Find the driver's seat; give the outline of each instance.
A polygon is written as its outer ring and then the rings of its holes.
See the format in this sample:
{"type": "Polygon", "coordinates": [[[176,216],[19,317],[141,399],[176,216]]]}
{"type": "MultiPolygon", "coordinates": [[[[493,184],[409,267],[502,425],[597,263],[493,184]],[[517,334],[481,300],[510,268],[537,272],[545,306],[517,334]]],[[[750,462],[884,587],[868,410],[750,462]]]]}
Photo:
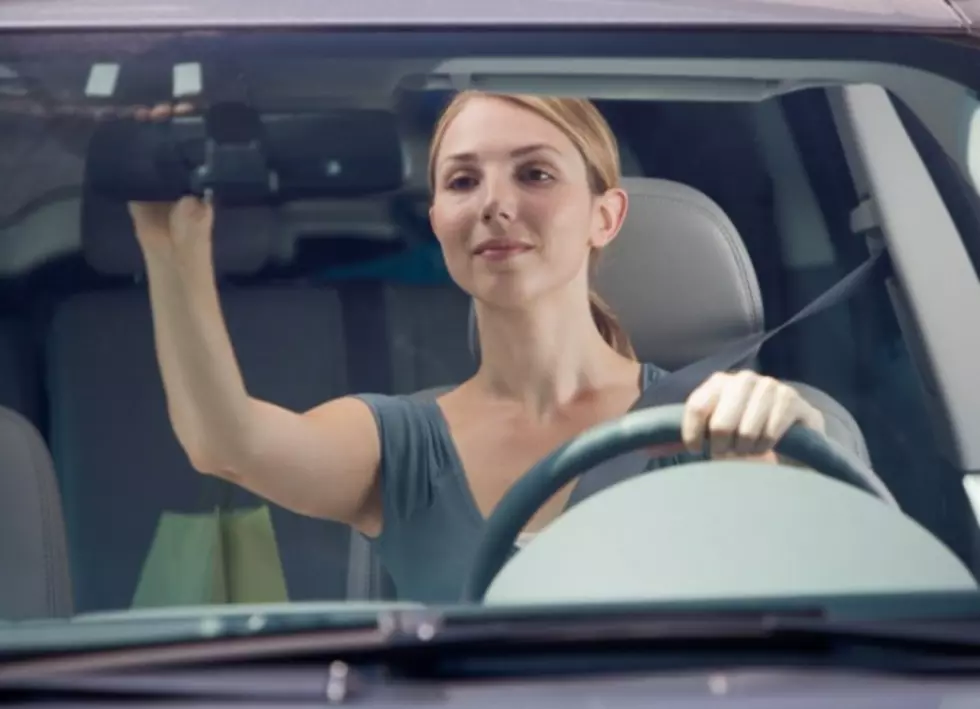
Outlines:
{"type": "MultiPolygon", "coordinates": [[[[627,178],[622,182],[629,195],[628,217],[619,235],[604,252],[596,276],[595,290],[606,300],[630,336],[638,358],[672,371],[714,352],[737,339],[764,330],[763,304],[756,274],[744,244],[731,220],[713,200],[698,190],[676,182],[646,178],[627,178]]],[[[825,415],[828,436],[858,455],[867,465],[871,463],[865,440],[854,418],[842,405],[820,390],[799,382],[790,382],[804,398],[825,415]]]]}
{"type": "MultiPolygon", "coordinates": [[[[594,284],[597,291],[610,306],[630,336],[638,358],[672,371],[706,356],[735,341],[765,328],[762,299],[759,284],[749,254],[735,227],[720,206],[703,193],[691,187],[669,180],[633,177],[622,180],[629,197],[628,215],[619,235],[603,253],[594,284]]],[[[865,439],[852,415],[829,395],[807,384],[790,382],[808,402],[824,414],[828,437],[848,449],[870,466],[871,462],[865,439]]],[[[474,356],[479,358],[479,345],[471,308],[470,343],[474,356]]],[[[431,396],[438,392],[431,390],[418,395],[431,396]]]]}

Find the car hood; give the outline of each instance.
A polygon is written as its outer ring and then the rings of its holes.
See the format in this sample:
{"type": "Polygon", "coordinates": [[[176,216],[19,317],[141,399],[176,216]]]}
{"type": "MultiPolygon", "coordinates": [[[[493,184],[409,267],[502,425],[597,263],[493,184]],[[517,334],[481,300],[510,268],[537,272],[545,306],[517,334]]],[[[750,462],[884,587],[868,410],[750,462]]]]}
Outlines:
{"type": "Polygon", "coordinates": [[[72,0],[7,0],[0,5],[0,29],[113,28],[173,28],[359,26],[453,26],[616,25],[761,26],[822,27],[841,29],[892,29],[964,31],[980,16],[980,0],[773,0],[533,0],[498,0],[478,3],[455,0],[428,0],[423,4],[394,0],[361,0],[357,3],[283,0],[271,4],[262,0],[175,0],[165,3],[141,3],[130,0],[94,0],[82,3],[72,0]]]}

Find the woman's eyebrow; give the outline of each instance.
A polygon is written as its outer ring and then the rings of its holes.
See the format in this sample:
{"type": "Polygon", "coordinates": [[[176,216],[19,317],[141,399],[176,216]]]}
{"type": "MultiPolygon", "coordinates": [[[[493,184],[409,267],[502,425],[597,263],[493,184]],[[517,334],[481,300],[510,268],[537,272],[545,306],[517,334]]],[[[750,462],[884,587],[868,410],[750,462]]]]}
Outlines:
{"type": "Polygon", "coordinates": [[[511,151],[511,156],[516,157],[520,157],[537,152],[550,152],[560,156],[559,151],[552,146],[544,143],[538,143],[521,147],[511,151]]]}
{"type": "MultiPolygon", "coordinates": [[[[510,151],[509,155],[512,157],[522,157],[529,154],[541,151],[545,151],[560,154],[556,148],[544,143],[536,143],[519,147],[510,151]]],[[[446,157],[445,161],[453,163],[470,163],[478,161],[478,155],[474,152],[461,152],[446,157]]]]}

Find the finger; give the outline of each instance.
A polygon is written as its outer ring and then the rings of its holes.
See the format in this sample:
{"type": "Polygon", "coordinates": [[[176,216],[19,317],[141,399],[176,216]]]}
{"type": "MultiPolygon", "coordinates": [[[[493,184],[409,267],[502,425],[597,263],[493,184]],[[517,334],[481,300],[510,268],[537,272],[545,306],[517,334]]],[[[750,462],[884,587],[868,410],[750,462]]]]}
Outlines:
{"type": "Polygon", "coordinates": [[[766,438],[772,441],[772,447],[781,440],[791,426],[801,420],[802,410],[802,401],[796,391],[787,385],[780,383],[776,388],[772,406],[770,410],[765,433],[766,438]]]}
{"type": "Polygon", "coordinates": [[[799,403],[803,412],[800,418],[801,423],[807,427],[822,434],[826,432],[826,426],[824,417],[822,413],[803,398],[799,396],[799,403]]]}
{"type": "Polygon", "coordinates": [[[173,115],[186,115],[192,113],[194,110],[194,105],[189,102],[181,102],[176,104],[173,108],[173,115]]]}
{"type": "Polygon", "coordinates": [[[734,444],[734,452],[740,456],[759,455],[769,450],[771,446],[764,434],[778,383],[770,377],[760,377],[755,381],[747,401],[743,415],[737,429],[734,444]]]}
{"type": "Polygon", "coordinates": [[[151,120],[162,120],[170,117],[172,113],[172,107],[168,104],[164,103],[162,104],[158,104],[151,109],[150,110],[150,116],[151,120]]]}
{"type": "Polygon", "coordinates": [[[194,223],[210,217],[211,206],[209,200],[193,195],[186,195],[179,200],[173,212],[175,218],[186,223],[194,223]]]}
{"type": "Polygon", "coordinates": [[[150,109],[145,106],[137,106],[134,111],[134,117],[138,120],[144,121],[150,119],[150,109]]]}
{"type": "Polygon", "coordinates": [[[709,419],[716,406],[727,376],[722,372],[711,377],[691,393],[685,405],[681,428],[682,440],[687,450],[693,453],[700,453],[704,448],[706,431],[709,419]]]}
{"type": "Polygon", "coordinates": [[[127,202],[127,205],[131,216],[134,220],[141,221],[149,220],[153,216],[154,204],[152,203],[133,201],[127,202]]]}
{"type": "Polygon", "coordinates": [[[718,403],[708,421],[708,434],[711,458],[722,458],[732,452],[736,433],[743,417],[748,399],[759,376],[749,371],[744,371],[729,376],[721,392],[718,403]]]}
{"type": "Polygon", "coordinates": [[[192,212],[194,217],[198,223],[209,227],[213,217],[213,203],[211,193],[209,190],[203,198],[192,197],[193,203],[193,207],[192,212]]]}

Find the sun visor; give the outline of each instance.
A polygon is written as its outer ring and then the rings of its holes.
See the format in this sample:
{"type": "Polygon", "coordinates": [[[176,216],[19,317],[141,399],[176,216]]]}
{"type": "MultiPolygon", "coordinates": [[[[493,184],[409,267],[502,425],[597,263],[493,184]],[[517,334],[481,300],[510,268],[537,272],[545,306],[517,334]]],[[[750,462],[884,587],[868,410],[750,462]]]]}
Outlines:
{"type": "Polygon", "coordinates": [[[88,188],[102,197],[116,201],[172,201],[184,195],[210,193],[216,202],[233,205],[249,205],[307,199],[376,195],[398,189],[403,184],[405,171],[403,151],[395,116],[383,110],[342,110],[314,114],[260,113],[241,103],[216,104],[202,116],[180,116],[157,122],[123,118],[103,123],[92,137],[85,169],[88,188]]]}

